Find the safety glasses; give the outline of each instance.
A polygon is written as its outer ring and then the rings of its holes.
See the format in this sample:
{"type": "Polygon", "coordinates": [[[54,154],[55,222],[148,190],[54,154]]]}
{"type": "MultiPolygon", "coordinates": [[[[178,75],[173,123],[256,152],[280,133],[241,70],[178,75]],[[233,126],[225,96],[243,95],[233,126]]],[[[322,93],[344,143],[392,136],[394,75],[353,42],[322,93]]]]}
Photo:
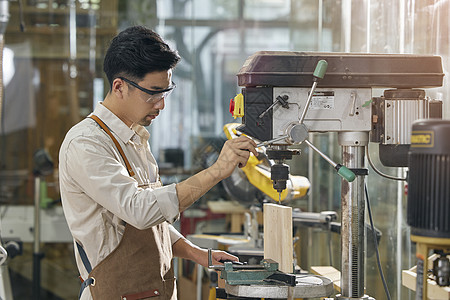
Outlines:
{"type": "Polygon", "coordinates": [[[117,77],[124,81],[142,91],[146,93],[151,96],[146,100],[147,103],[152,102],[154,102],[162,99],[168,97],[173,90],[176,86],[176,84],[172,81],[171,85],[167,88],[162,90],[151,90],[147,89],[132,81],[126,78],[122,77],[117,77]]]}

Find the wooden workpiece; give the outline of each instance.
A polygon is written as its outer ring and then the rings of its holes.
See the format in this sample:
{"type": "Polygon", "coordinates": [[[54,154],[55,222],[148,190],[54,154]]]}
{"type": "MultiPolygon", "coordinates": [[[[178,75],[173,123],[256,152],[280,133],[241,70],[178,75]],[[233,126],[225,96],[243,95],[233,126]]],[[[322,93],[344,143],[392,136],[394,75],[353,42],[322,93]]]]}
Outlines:
{"type": "Polygon", "coordinates": [[[341,276],[340,271],[331,266],[311,266],[311,269],[310,267],[312,273],[321,276],[323,276],[329,279],[333,282],[334,289],[338,292],[340,292],[340,280],[341,276]]]}
{"type": "MultiPolygon", "coordinates": [[[[431,279],[427,278],[427,299],[433,300],[438,299],[450,299],[450,287],[441,287],[437,285],[436,281],[431,279]]],[[[416,292],[416,281],[417,275],[416,271],[417,265],[407,270],[402,270],[402,285],[416,292]]],[[[427,270],[433,265],[433,261],[438,257],[435,253],[428,258],[427,266],[428,264],[427,270]]]]}
{"type": "Polygon", "coordinates": [[[293,273],[294,266],[293,265],[293,244],[292,221],[292,208],[276,204],[264,204],[264,259],[272,259],[277,262],[278,262],[280,271],[288,273],[293,273]]]}

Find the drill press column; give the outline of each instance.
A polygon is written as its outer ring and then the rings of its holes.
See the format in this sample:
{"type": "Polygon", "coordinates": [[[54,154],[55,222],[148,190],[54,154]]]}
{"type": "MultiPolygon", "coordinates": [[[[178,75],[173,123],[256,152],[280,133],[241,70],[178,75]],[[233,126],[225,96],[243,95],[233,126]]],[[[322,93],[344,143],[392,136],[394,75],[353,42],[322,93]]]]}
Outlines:
{"type": "MultiPolygon", "coordinates": [[[[341,217],[342,226],[341,233],[341,247],[342,251],[341,264],[341,294],[337,299],[370,299],[364,293],[364,260],[365,256],[364,243],[365,206],[364,195],[364,182],[365,178],[362,176],[357,176],[353,183],[343,179],[341,181],[341,206],[342,210],[341,217]]],[[[365,148],[368,144],[369,132],[339,132],[338,137],[339,146],[342,146],[342,161],[345,166],[352,169],[360,169],[364,168],[365,148]]]]}

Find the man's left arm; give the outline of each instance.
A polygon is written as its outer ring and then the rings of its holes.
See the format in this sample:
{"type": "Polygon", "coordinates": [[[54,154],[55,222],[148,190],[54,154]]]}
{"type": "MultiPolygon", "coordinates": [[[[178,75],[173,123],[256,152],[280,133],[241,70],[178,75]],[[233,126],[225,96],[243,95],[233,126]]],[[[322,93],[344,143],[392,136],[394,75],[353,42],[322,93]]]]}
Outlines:
{"type": "MultiPolygon", "coordinates": [[[[173,255],[178,257],[191,260],[205,267],[208,267],[208,251],[195,245],[191,242],[183,237],[181,237],[172,245],[173,255]]],[[[227,260],[238,261],[237,257],[227,253],[223,251],[213,250],[212,253],[212,264],[215,265],[222,264],[221,260],[227,260]]]]}

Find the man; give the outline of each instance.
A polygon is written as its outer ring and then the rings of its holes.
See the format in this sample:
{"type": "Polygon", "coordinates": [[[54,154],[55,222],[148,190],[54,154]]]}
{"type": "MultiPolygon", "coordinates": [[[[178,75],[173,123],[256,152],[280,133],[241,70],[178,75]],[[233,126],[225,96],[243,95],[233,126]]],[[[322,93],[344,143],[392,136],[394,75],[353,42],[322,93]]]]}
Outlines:
{"type": "MultiPolygon", "coordinates": [[[[172,71],[180,58],[156,33],[144,27],[136,26],[124,30],[112,40],[104,59],[104,70],[111,86],[109,93],[89,117],[77,124],[67,133],[60,150],[59,164],[61,193],[64,212],[75,243],[76,262],[83,281],[80,299],[146,299],[156,295],[164,299],[176,299],[176,287],[171,261],[173,255],[191,260],[207,267],[207,251],[190,243],[169,224],[177,220],[180,214],[213,186],[230,175],[235,167],[245,165],[251,152],[256,154],[255,142],[245,137],[227,141],[215,163],[210,167],[180,183],[161,187],[157,165],[148,145],[149,132],[142,126],[148,126],[163,110],[166,98],[176,86],[172,81],[172,71]]],[[[222,260],[238,260],[233,256],[221,251],[213,251],[213,263],[218,264],[222,260]]]]}

